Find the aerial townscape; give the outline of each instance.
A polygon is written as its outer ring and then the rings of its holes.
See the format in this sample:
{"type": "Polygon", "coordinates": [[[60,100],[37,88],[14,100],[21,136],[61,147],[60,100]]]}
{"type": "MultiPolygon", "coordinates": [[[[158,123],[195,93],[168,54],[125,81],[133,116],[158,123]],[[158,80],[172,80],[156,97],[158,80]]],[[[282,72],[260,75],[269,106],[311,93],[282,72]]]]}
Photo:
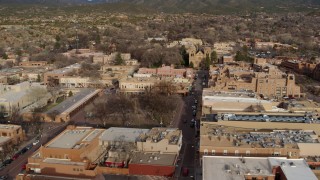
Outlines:
{"type": "Polygon", "coordinates": [[[0,0],[0,180],[215,180],[320,180],[320,0],[182,0],[4,0],[0,0]]]}

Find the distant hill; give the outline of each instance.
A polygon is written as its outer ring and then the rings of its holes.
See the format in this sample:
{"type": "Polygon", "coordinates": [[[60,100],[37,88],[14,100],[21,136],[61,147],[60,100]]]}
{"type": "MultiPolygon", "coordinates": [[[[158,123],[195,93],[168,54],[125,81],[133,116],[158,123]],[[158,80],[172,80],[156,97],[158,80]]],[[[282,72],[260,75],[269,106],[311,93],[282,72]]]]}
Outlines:
{"type": "Polygon", "coordinates": [[[10,4],[14,3],[25,4],[35,4],[66,5],[64,4],[73,5],[94,4],[98,3],[121,4],[131,4],[151,9],[157,11],[176,13],[184,12],[203,13],[232,13],[254,11],[277,12],[288,12],[311,11],[315,10],[320,7],[320,0],[0,0],[0,4],[10,4]]]}

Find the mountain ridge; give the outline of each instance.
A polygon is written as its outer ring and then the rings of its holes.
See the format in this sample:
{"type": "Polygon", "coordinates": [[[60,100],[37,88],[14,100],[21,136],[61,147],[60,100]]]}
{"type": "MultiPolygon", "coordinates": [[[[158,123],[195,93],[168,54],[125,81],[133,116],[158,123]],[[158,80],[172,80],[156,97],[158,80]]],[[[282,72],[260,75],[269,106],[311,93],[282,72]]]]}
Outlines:
{"type": "Polygon", "coordinates": [[[320,1],[318,0],[252,0],[0,0],[0,4],[29,4],[58,6],[65,5],[73,6],[80,5],[86,5],[103,4],[131,4],[135,6],[139,6],[151,9],[156,11],[163,12],[171,12],[183,13],[187,12],[194,13],[220,13],[229,12],[233,13],[238,12],[255,11],[278,12],[296,12],[317,10],[320,6],[320,1]]]}

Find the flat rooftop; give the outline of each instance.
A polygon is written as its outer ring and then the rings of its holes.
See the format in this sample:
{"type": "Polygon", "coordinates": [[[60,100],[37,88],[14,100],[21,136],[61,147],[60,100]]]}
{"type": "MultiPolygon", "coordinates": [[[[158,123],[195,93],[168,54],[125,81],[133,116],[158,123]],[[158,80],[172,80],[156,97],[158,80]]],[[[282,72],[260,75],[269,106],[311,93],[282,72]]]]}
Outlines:
{"type": "Polygon", "coordinates": [[[131,161],[129,163],[129,167],[131,163],[132,164],[147,164],[163,166],[175,166],[176,156],[175,154],[167,154],[151,153],[147,153],[135,152],[132,157],[131,161]]]}
{"type": "MultiPolygon", "coordinates": [[[[295,123],[275,122],[266,122],[246,121],[218,121],[216,122],[202,122],[204,126],[200,126],[203,127],[209,125],[226,126],[235,128],[252,129],[260,129],[279,130],[284,130],[284,129],[288,130],[292,129],[293,130],[311,130],[315,132],[315,134],[319,135],[320,133],[320,124],[299,123],[295,123]]],[[[203,130],[199,132],[202,134],[206,134],[208,132],[207,131],[202,129],[203,130]]]]}
{"type": "Polygon", "coordinates": [[[139,136],[142,134],[148,133],[151,130],[147,129],[129,128],[124,128],[112,127],[104,131],[100,137],[100,140],[103,141],[119,141],[132,142],[136,142],[139,136]]]}
{"type": "Polygon", "coordinates": [[[270,176],[274,176],[272,173],[272,168],[269,163],[268,158],[258,157],[247,157],[241,158],[237,157],[205,156],[203,158],[203,179],[205,180],[214,179],[219,176],[219,180],[244,180],[245,175],[249,175],[270,176]]]}
{"type": "Polygon", "coordinates": [[[75,69],[79,69],[81,66],[81,64],[76,63],[74,64],[73,64],[69,66],[62,68],[54,70],[49,72],[51,74],[63,74],[68,73],[74,70],[75,69]]]}
{"type": "Polygon", "coordinates": [[[256,97],[255,93],[250,91],[215,91],[209,88],[208,89],[204,89],[203,94],[202,93],[203,98],[210,97],[235,97],[248,98],[252,98],[256,97]]]}
{"type": "Polygon", "coordinates": [[[182,137],[182,131],[176,128],[152,128],[149,132],[142,134],[139,137],[139,141],[145,142],[147,140],[151,140],[151,142],[158,142],[164,139],[168,139],[170,145],[171,144],[178,144],[179,141],[182,137]]]}
{"type": "Polygon", "coordinates": [[[79,166],[83,166],[87,163],[81,162],[75,162],[65,159],[48,158],[47,158],[43,160],[43,162],[53,164],[61,164],[66,165],[79,166]]]}
{"type": "Polygon", "coordinates": [[[286,177],[287,180],[318,180],[318,179],[309,167],[309,166],[304,159],[288,159],[272,158],[268,158],[272,166],[280,166],[281,169],[286,177]]]}
{"type": "Polygon", "coordinates": [[[230,147],[235,146],[243,147],[260,148],[298,148],[297,143],[314,143],[319,144],[318,137],[313,131],[301,130],[283,130],[261,129],[238,128],[230,127],[205,124],[205,125],[201,127],[202,132],[201,135],[201,145],[210,145],[230,147]]]}
{"type": "Polygon", "coordinates": [[[241,180],[245,179],[245,176],[273,177],[275,176],[272,172],[273,167],[280,167],[286,177],[287,180],[317,180],[315,175],[304,160],[305,159],[289,159],[278,157],[241,157],[211,156],[203,156],[203,179],[214,179],[215,177],[219,177],[219,180],[241,180]]]}
{"type": "Polygon", "coordinates": [[[299,143],[296,145],[298,145],[300,152],[300,156],[304,157],[311,156],[319,156],[320,158],[320,143],[299,143]]]}
{"type": "Polygon", "coordinates": [[[56,111],[60,114],[64,112],[70,112],[74,109],[81,105],[88,99],[93,96],[99,93],[100,92],[99,90],[87,88],[88,89],[83,89],[79,92],[77,93],[73,96],[68,98],[61,103],[54,107],[50,109],[46,112],[48,114],[56,111]]]}
{"type": "Polygon", "coordinates": [[[103,130],[97,129],[87,128],[83,127],[77,127],[79,128],[72,129],[68,129],[63,132],[60,134],[53,140],[46,145],[46,148],[53,148],[72,149],[79,149],[84,145],[86,145],[83,143],[88,143],[91,141],[100,134],[103,130]]]}

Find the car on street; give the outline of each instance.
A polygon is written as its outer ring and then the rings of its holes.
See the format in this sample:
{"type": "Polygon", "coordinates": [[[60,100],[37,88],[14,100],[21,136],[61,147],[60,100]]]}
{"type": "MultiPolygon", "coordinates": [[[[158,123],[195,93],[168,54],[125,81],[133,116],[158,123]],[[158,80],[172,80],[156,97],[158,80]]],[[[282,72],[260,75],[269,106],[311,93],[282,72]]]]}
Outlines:
{"type": "Polygon", "coordinates": [[[185,167],[183,167],[182,170],[182,174],[184,177],[188,176],[189,172],[189,169],[185,167]]]}
{"type": "Polygon", "coordinates": [[[194,128],[195,127],[195,123],[193,122],[191,122],[190,125],[191,128],[194,128]]]}
{"type": "Polygon", "coordinates": [[[195,116],[196,116],[197,111],[195,110],[194,109],[192,113],[194,117],[195,116]]]}
{"type": "Polygon", "coordinates": [[[8,179],[8,175],[2,175],[4,176],[0,176],[0,180],[7,180],[8,179]]]}
{"type": "Polygon", "coordinates": [[[22,166],[22,170],[26,170],[26,164],[23,164],[22,166]]]}
{"type": "Polygon", "coordinates": [[[197,104],[198,102],[199,101],[195,99],[194,103],[197,104]]]}
{"type": "Polygon", "coordinates": [[[39,140],[35,140],[33,143],[33,145],[37,145],[39,142],[39,140]]]}
{"type": "Polygon", "coordinates": [[[19,159],[17,158],[21,155],[20,154],[19,152],[15,154],[12,158],[14,160],[19,159]]]}
{"type": "Polygon", "coordinates": [[[3,164],[5,166],[6,166],[12,163],[13,160],[12,159],[8,159],[4,161],[3,164]]]}
{"type": "Polygon", "coordinates": [[[0,172],[4,167],[5,169],[5,165],[1,162],[0,163],[0,172]]]}
{"type": "Polygon", "coordinates": [[[32,148],[33,146],[33,144],[30,144],[25,147],[28,149],[28,150],[32,148]]]}
{"type": "Polygon", "coordinates": [[[192,107],[193,111],[194,110],[197,108],[194,104],[192,107]]]}

